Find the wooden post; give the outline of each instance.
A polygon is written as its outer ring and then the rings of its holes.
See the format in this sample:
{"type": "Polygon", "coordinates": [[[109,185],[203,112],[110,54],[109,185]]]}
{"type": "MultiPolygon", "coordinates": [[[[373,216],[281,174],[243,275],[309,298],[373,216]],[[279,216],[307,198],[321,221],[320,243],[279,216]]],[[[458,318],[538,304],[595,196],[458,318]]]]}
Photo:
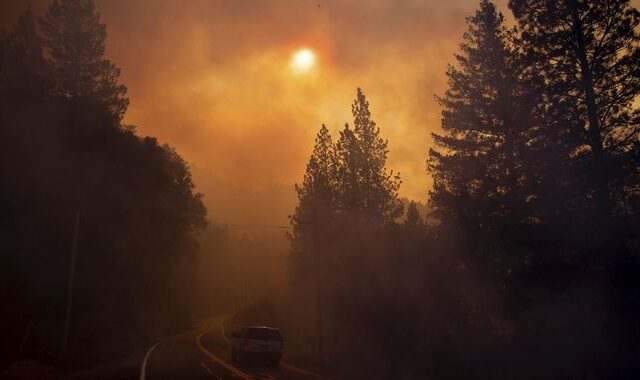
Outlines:
{"type": "Polygon", "coordinates": [[[63,334],[62,351],[66,353],[68,346],[68,342],[70,326],[70,321],[72,305],[73,291],[73,287],[75,272],[75,267],[76,261],[78,240],[79,226],[80,212],[77,210],[75,217],[72,244],[70,268],[67,287],[67,296],[65,320],[64,332],[63,334]]]}
{"type": "Polygon", "coordinates": [[[324,378],[325,368],[324,348],[323,325],[322,293],[321,284],[322,279],[320,278],[322,273],[321,269],[322,267],[320,255],[320,251],[318,247],[318,224],[316,198],[315,190],[314,192],[313,201],[313,253],[315,264],[315,269],[316,301],[316,310],[317,314],[316,318],[317,326],[317,340],[318,338],[317,346],[319,358],[320,375],[324,378]]]}

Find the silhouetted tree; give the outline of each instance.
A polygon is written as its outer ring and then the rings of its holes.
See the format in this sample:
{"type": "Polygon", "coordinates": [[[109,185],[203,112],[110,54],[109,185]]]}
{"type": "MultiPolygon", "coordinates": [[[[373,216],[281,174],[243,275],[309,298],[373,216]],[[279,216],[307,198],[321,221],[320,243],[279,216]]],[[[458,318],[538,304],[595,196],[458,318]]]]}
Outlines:
{"type": "Polygon", "coordinates": [[[402,214],[402,204],[398,197],[398,192],[401,182],[399,174],[387,170],[386,165],[388,151],[387,142],[380,137],[380,130],[372,119],[369,109],[369,104],[362,90],[358,87],[356,99],[352,106],[352,112],[354,119],[353,130],[346,124],[336,145],[336,152],[337,198],[341,214],[346,218],[351,228],[360,226],[379,227],[394,220],[402,214]]]}
{"type": "Polygon", "coordinates": [[[17,24],[5,40],[5,45],[3,49],[1,81],[4,85],[0,90],[15,101],[37,101],[49,95],[51,78],[50,68],[43,55],[43,49],[40,38],[37,34],[34,17],[31,9],[29,6],[19,18],[17,24]]]}
{"type": "Polygon", "coordinates": [[[575,0],[551,1],[533,0],[512,0],[508,3],[520,24],[533,70],[540,72],[545,80],[544,91],[551,107],[561,108],[554,116],[581,137],[580,145],[573,154],[575,158],[588,161],[581,171],[582,175],[586,176],[590,194],[581,194],[589,204],[592,197],[596,212],[594,216],[602,228],[609,224],[601,222],[603,218],[626,212],[624,205],[637,178],[637,170],[631,162],[638,154],[638,134],[640,130],[640,113],[633,104],[640,90],[640,71],[637,66],[640,58],[638,26],[640,22],[640,14],[625,0],[607,0],[597,1],[575,0]]]}
{"type": "MultiPolygon", "coordinates": [[[[302,296],[300,302],[308,308],[318,305],[324,312],[318,312],[318,317],[333,345],[351,345],[370,331],[373,318],[367,314],[372,300],[378,293],[379,286],[371,287],[371,277],[381,274],[377,271],[385,260],[385,238],[402,211],[402,203],[398,198],[400,179],[396,173],[387,171],[386,164],[388,151],[387,142],[380,137],[380,131],[371,117],[369,105],[363,92],[358,88],[356,99],[352,107],[354,122],[353,130],[347,124],[341,132],[339,140],[334,144],[325,125],[318,133],[302,186],[297,186],[298,205],[291,219],[293,230],[291,235],[290,276],[297,294],[302,296]],[[302,293],[301,289],[318,290],[318,302],[308,303],[313,293],[302,293]]],[[[375,350],[368,350],[357,359],[368,361],[375,350]]]]}
{"type": "Polygon", "coordinates": [[[296,185],[296,191],[298,198],[298,204],[294,213],[290,218],[293,229],[290,236],[291,246],[290,262],[293,267],[291,272],[294,283],[299,283],[296,278],[305,278],[318,269],[318,257],[327,253],[328,244],[332,238],[337,209],[335,197],[336,185],[336,164],[335,149],[329,132],[325,125],[322,125],[315,139],[315,144],[307,166],[303,182],[300,186],[296,185]]]}
{"type": "Polygon", "coordinates": [[[54,90],[56,95],[73,99],[87,97],[99,99],[107,106],[116,121],[120,121],[126,111],[129,101],[125,96],[127,87],[117,83],[120,71],[114,64],[104,57],[105,49],[105,41],[107,36],[105,24],[100,22],[100,16],[95,7],[93,0],[54,0],[48,9],[46,15],[40,19],[40,25],[55,79],[54,90]]]}
{"type": "MultiPolygon", "coordinates": [[[[639,14],[624,1],[514,1],[510,2],[522,31],[505,29],[502,18],[489,1],[482,1],[478,12],[468,20],[469,28],[457,57],[458,65],[448,69],[449,88],[442,98],[444,135],[433,135],[437,148],[430,151],[429,168],[435,179],[430,201],[442,223],[438,231],[458,234],[467,274],[480,277],[489,284],[488,294],[500,296],[497,304],[474,302],[468,305],[473,321],[471,329],[480,343],[492,351],[508,346],[509,355],[526,358],[528,352],[552,345],[560,359],[544,349],[543,366],[532,358],[522,360],[522,368],[537,368],[539,375],[555,373],[577,376],[591,370],[588,357],[598,356],[607,361],[603,345],[625,353],[628,349],[613,348],[606,326],[618,326],[621,314],[634,313],[638,282],[625,281],[625,291],[613,290],[603,268],[614,268],[627,276],[639,267],[628,250],[634,237],[619,219],[633,220],[633,207],[622,210],[634,196],[637,180],[638,111],[632,106],[638,91],[638,37],[636,32],[639,14]],[[625,299],[613,309],[606,305],[613,299],[625,299]],[[572,346],[562,346],[567,339],[577,343],[572,346]],[[620,271],[620,261],[628,268],[620,271]]],[[[630,358],[616,359],[629,364],[630,358]]]]}
{"type": "Polygon", "coordinates": [[[0,232],[0,295],[10,311],[2,314],[3,353],[23,344],[26,353],[58,350],[65,311],[65,287],[69,274],[71,241],[75,215],[80,214],[80,221],[69,348],[72,354],[100,355],[114,352],[114,346],[126,351],[146,342],[144,338],[160,336],[185,325],[193,295],[198,233],[206,226],[206,210],[193,182],[189,167],[172,147],[159,144],[154,137],[138,137],[132,129],[119,124],[126,108],[125,87],[116,83],[118,71],[103,55],[106,32],[91,1],[55,0],[42,22],[48,54],[44,54],[30,8],[23,14],[13,30],[0,38],[0,232]]]}
{"type": "Polygon", "coordinates": [[[406,215],[406,219],[404,223],[405,226],[411,228],[424,228],[424,222],[420,214],[415,201],[411,201],[407,209],[406,215]]]}
{"type": "Polygon", "coordinates": [[[514,47],[515,33],[504,25],[504,18],[490,1],[484,0],[474,16],[467,18],[468,29],[456,57],[457,65],[448,67],[447,73],[449,88],[439,101],[442,106],[442,126],[444,134],[432,134],[437,148],[429,151],[428,167],[434,178],[433,189],[430,193],[430,202],[435,213],[445,226],[461,229],[462,235],[469,239],[469,252],[477,259],[476,264],[486,266],[498,278],[506,279],[515,268],[522,268],[525,260],[524,252],[517,254],[512,246],[522,237],[535,215],[529,203],[534,196],[536,177],[527,151],[532,135],[537,98],[523,75],[524,67],[520,56],[514,47]]]}

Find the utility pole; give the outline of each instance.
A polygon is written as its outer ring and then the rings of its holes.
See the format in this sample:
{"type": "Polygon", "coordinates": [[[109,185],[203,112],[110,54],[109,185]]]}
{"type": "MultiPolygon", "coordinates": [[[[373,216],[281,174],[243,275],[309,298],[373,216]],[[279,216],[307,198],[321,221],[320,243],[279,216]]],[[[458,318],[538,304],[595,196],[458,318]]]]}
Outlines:
{"type": "Polygon", "coordinates": [[[245,276],[243,287],[243,308],[246,309],[247,307],[247,279],[245,276]]]}
{"type": "Polygon", "coordinates": [[[66,353],[68,346],[68,341],[70,326],[70,320],[72,304],[73,288],[77,250],[79,226],[80,212],[77,210],[75,217],[73,234],[71,254],[70,270],[69,273],[67,289],[67,297],[65,321],[62,346],[62,351],[66,353]]]}
{"type": "Polygon", "coordinates": [[[319,360],[320,374],[324,379],[325,367],[324,355],[323,322],[322,297],[321,282],[320,274],[322,265],[321,264],[320,251],[318,245],[318,221],[317,214],[316,193],[314,190],[313,199],[313,221],[312,225],[313,231],[313,255],[315,263],[315,267],[316,303],[316,308],[317,316],[316,320],[317,324],[317,338],[318,340],[317,345],[319,360]]]}

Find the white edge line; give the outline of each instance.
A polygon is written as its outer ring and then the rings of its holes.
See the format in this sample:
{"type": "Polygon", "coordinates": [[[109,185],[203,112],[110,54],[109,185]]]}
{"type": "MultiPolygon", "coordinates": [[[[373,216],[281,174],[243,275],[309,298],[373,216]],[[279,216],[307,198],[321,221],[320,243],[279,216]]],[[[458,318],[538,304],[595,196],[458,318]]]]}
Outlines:
{"type": "Polygon", "coordinates": [[[201,367],[205,369],[212,377],[214,376],[212,372],[208,366],[203,362],[201,362],[201,367]]]}
{"type": "Polygon", "coordinates": [[[220,321],[222,334],[223,337],[228,344],[229,344],[233,343],[227,338],[226,334],[226,330],[224,324],[224,319],[223,317],[220,321]]]}
{"type": "Polygon", "coordinates": [[[146,366],[149,358],[152,352],[160,343],[161,342],[157,342],[148,350],[145,356],[141,365],[140,375],[139,379],[141,380],[145,380],[146,374],[146,366]]]}
{"type": "Polygon", "coordinates": [[[285,362],[281,362],[281,366],[288,369],[292,371],[301,373],[320,379],[329,379],[326,377],[324,377],[320,375],[291,365],[285,362]]]}
{"type": "MultiPolygon", "coordinates": [[[[320,375],[291,365],[285,362],[281,362],[281,365],[286,368],[290,370],[305,374],[314,377],[322,379],[326,378],[320,375]]],[[[222,331],[222,335],[225,340],[230,344],[232,342],[227,338],[226,333],[226,331],[224,323],[224,319],[221,319],[221,323],[220,321],[222,331]]]]}
{"type": "Polygon", "coordinates": [[[251,377],[246,373],[228,364],[214,355],[209,351],[205,348],[201,341],[207,330],[203,330],[196,338],[196,343],[199,348],[205,355],[219,364],[228,370],[244,379],[251,379],[251,377]]]}

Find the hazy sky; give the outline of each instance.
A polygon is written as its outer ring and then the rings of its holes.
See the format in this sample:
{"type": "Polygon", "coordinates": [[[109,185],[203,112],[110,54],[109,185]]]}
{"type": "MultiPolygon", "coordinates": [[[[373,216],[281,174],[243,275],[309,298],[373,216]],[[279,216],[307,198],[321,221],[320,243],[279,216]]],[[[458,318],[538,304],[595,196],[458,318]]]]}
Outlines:
{"type": "MultiPolygon", "coordinates": [[[[137,125],[140,134],[154,136],[174,146],[191,165],[199,190],[204,193],[211,219],[215,222],[285,223],[295,203],[293,185],[301,180],[315,134],[324,122],[335,136],[345,122],[351,123],[350,107],[357,87],[362,87],[370,102],[374,119],[389,142],[389,168],[400,171],[403,181],[401,195],[424,202],[431,182],[424,168],[430,141],[429,133],[438,129],[441,112],[433,97],[444,92],[446,62],[453,62],[453,55],[465,29],[464,18],[473,13],[480,1],[474,0],[233,0],[98,0],[97,4],[108,29],[108,55],[122,70],[121,81],[128,86],[131,105],[125,121],[137,125]],[[291,54],[299,47],[307,47],[316,51],[318,62],[314,69],[306,74],[294,73],[289,64],[291,54]]],[[[27,2],[12,1],[1,17],[4,24],[13,22],[27,2]]],[[[41,16],[49,1],[31,1],[37,14],[41,16]]],[[[506,0],[496,2],[507,15],[506,0]]]]}

